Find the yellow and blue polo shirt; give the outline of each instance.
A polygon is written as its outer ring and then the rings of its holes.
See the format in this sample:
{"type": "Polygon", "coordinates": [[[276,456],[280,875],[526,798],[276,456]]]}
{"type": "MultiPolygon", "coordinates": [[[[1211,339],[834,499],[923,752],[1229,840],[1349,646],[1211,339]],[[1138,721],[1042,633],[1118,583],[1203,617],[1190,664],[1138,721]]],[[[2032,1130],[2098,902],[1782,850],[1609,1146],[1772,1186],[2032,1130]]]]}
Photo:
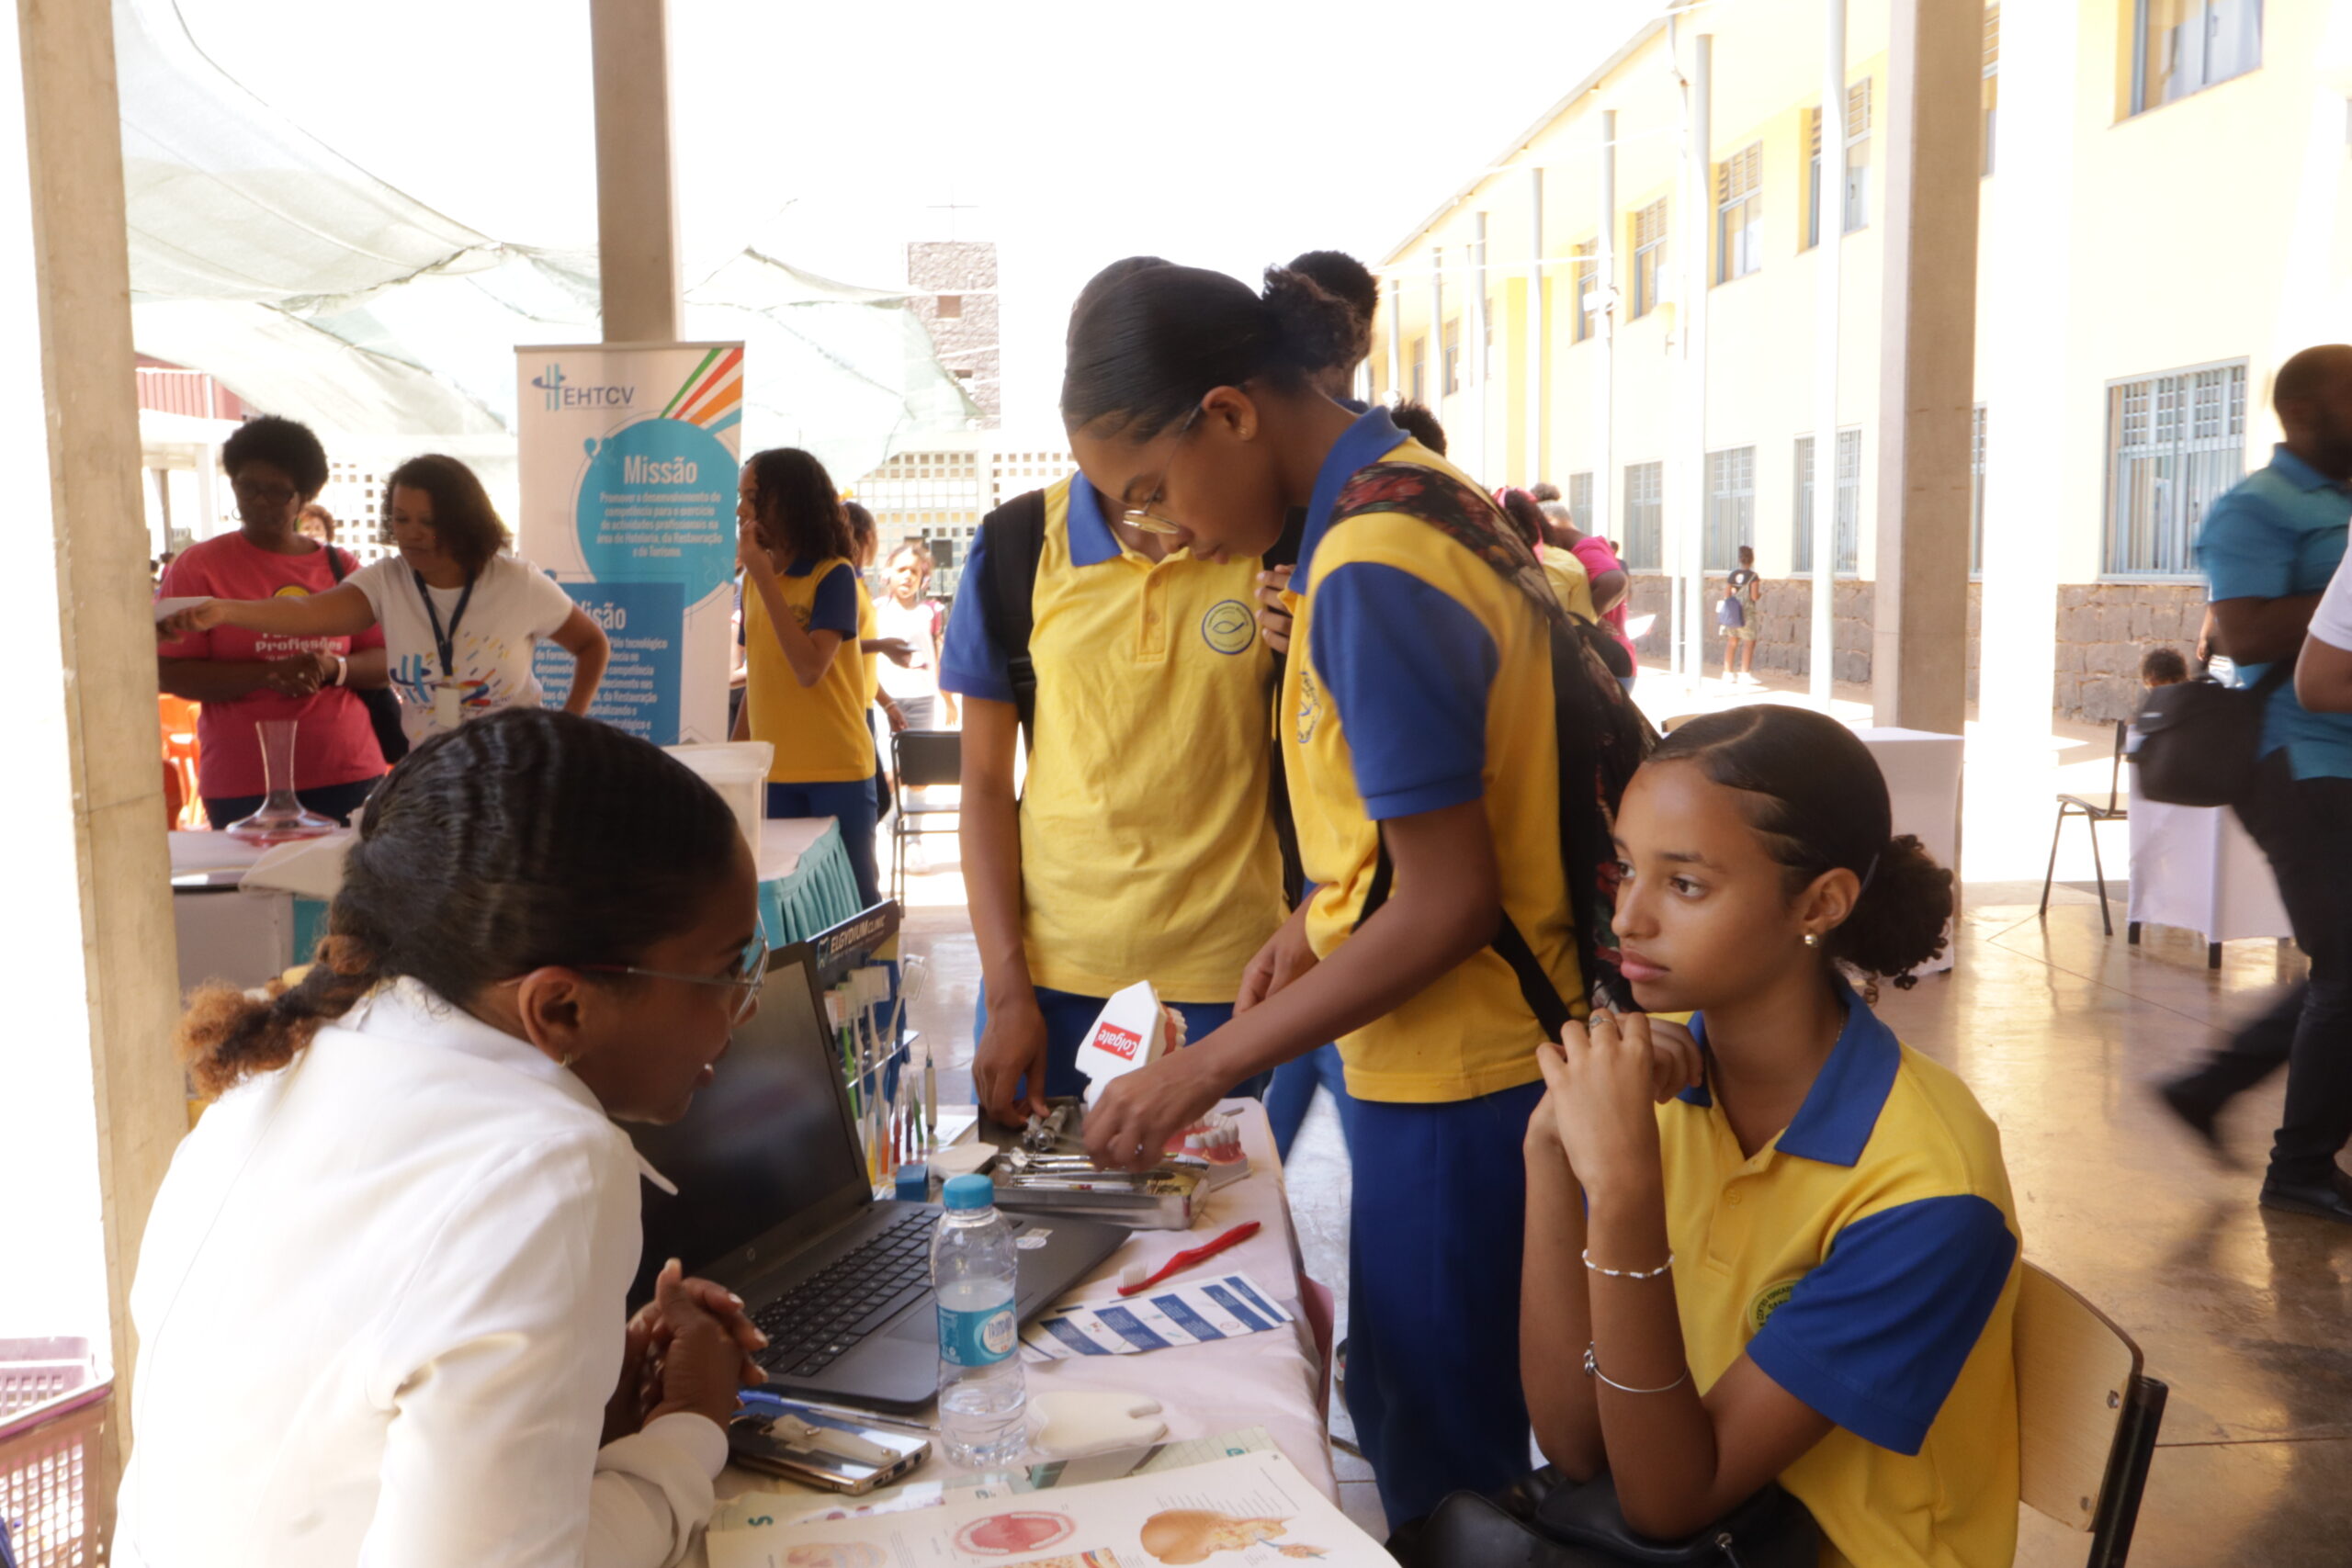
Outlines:
{"type": "Polygon", "coordinates": [[[806,631],[835,631],[843,641],[824,675],[809,687],[801,686],[775,636],[763,594],[746,585],[743,610],[747,677],[745,699],[751,739],[771,742],[775,750],[768,778],[773,783],[845,782],[868,778],[875,770],[874,744],[865,718],[866,674],[858,649],[860,592],[855,570],[846,558],[834,558],[820,562],[796,562],[778,576],[779,586],[788,609],[806,631]]]}
{"type": "MultiPolygon", "coordinates": [[[[1837,1426],[1779,1478],[1814,1514],[1827,1544],[1823,1563],[1875,1568],[2004,1568],[2014,1559],[2019,1496],[2018,1414],[2011,1337],[2018,1286],[2019,1230],[1996,1126],[1956,1075],[1908,1048],[1841,982],[1848,1021],[1794,1119],[1750,1158],[1703,1085],[1657,1108],[1679,1314],[1694,1381],[1703,1393],[1744,1354],[1784,1390],[1837,1426]]],[[[1703,1013],[1690,1025],[1703,1052],[1707,1047],[1703,1013]]]]}
{"type": "Polygon", "coordinates": [[[1598,624],[1600,618],[1590,589],[1589,573],[1583,562],[1571,552],[1541,544],[1535,551],[1539,564],[1563,607],[1588,623],[1598,624]]]}
{"type": "MultiPolygon", "coordinates": [[[[1167,1001],[1232,1003],[1244,968],[1284,918],[1280,852],[1270,808],[1269,716],[1273,656],[1258,633],[1252,605],[1258,560],[1210,563],[1181,550],[1156,563],[1119,541],[1091,485],[1074,476],[1046,489],[1044,544],[1034,585],[1030,652],[1038,682],[1032,749],[1020,810],[1023,932],[1030,975],[1040,987],[1098,997],[1148,978],[1167,1001]]],[[[939,667],[942,690],[1009,705],[1014,699],[1008,654],[991,637],[976,598],[988,575],[983,537],[965,561],[962,603],[949,620],[939,667]]]]}
{"type": "MultiPolygon", "coordinates": [[[[1400,432],[1384,409],[1362,414],[1324,460],[1310,498],[1293,589],[1295,619],[1278,727],[1306,876],[1314,886],[1306,933],[1319,957],[1336,951],[1357,925],[1377,864],[1379,822],[1482,800],[1493,836],[1505,908],[1564,996],[1583,1011],[1560,850],[1549,627],[1543,611],[1481,558],[1426,521],[1391,511],[1330,521],[1340,491],[1360,468],[1385,459],[1459,473],[1400,432]]],[[[1449,1103],[1537,1081],[1536,1047],[1544,1037],[1506,961],[1487,947],[1394,1011],[1340,1041],[1350,1093],[1382,1101],[1449,1103]]],[[[1410,898],[1410,884],[1398,880],[1393,897],[1410,898]]]]}

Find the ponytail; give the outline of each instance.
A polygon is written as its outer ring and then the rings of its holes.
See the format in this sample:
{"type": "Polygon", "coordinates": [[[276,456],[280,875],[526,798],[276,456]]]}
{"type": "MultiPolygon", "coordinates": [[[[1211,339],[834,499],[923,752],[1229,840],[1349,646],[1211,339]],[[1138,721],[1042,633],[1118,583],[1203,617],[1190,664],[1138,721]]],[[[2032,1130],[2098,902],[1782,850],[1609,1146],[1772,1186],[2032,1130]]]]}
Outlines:
{"type": "Polygon", "coordinates": [[[349,938],[330,936],[322,942],[318,957],[298,985],[274,998],[259,999],[253,994],[219,982],[202,986],[192,995],[175,1035],[175,1052],[200,1096],[215,1098],[246,1077],[287,1066],[310,1043],[319,1027],[345,1014],[381,980],[375,961],[363,945],[349,938]]]}
{"type": "Polygon", "coordinates": [[[1367,330],[1348,308],[1300,272],[1270,267],[1262,294],[1225,274],[1200,268],[1121,262],[1088,284],[1072,315],[1061,404],[1065,423],[1071,430],[1095,427],[1139,444],[1184,421],[1211,389],[1262,382],[1286,389],[1301,386],[1310,372],[1362,358],[1367,330]]]}

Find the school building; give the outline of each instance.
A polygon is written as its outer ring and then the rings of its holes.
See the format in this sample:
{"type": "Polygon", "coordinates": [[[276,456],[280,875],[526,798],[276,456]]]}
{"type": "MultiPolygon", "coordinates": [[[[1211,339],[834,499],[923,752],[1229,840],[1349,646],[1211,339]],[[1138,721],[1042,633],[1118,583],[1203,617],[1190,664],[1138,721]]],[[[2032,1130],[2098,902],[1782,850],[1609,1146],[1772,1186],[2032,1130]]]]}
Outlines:
{"type": "MultiPolygon", "coordinates": [[[[1368,391],[1426,400],[1446,426],[1454,457],[1487,484],[1556,482],[1583,526],[1617,542],[1637,577],[1635,610],[1657,612],[1646,659],[1720,662],[1713,605],[1739,544],[1751,544],[1765,579],[1758,668],[1810,672],[1816,474],[1834,485],[1833,674],[1869,682],[1881,495],[1883,331],[1894,321],[1880,236],[1890,194],[1887,0],[1713,0],[1648,22],[1386,255],[1368,391]],[[1834,462],[1815,459],[1834,405],[1834,462]],[[1696,597],[1671,591],[1678,573],[1697,570],[1696,597]],[[1672,646],[1689,620],[1703,636],[1672,646]]],[[[1971,696],[1982,648],[1992,664],[1984,709],[2104,721],[2132,712],[2142,649],[2194,642],[2204,600],[2191,549],[2205,507],[2267,456],[2278,430],[2267,404],[2272,369],[2299,347],[2352,337],[2352,6],[2326,0],[2016,0],[1984,9],[1968,644],[1971,696]]]]}

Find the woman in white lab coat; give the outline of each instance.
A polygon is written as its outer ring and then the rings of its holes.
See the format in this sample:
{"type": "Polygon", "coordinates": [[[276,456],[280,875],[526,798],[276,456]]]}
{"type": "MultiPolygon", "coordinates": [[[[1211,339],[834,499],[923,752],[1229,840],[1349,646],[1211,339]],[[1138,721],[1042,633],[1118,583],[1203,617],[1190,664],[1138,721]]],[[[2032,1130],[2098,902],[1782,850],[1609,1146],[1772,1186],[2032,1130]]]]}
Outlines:
{"type": "Polygon", "coordinates": [[[615,1118],[662,1122],[681,1116],[752,1007],[763,965],[753,866],[729,809],[705,784],[654,747],[598,723],[556,712],[511,708],[425,740],[370,798],[317,963],[295,988],[267,1002],[217,986],[194,998],[178,1042],[197,1087],[219,1098],[178,1151],[150,1218],[130,1303],[140,1345],[131,1460],[119,1492],[118,1563],[324,1568],[344,1564],[647,1565],[676,1562],[710,1513],[729,1416],[760,1337],[725,1292],[664,1269],[654,1303],[626,1320],[624,1301],[639,1263],[639,1163],[615,1118]]]}

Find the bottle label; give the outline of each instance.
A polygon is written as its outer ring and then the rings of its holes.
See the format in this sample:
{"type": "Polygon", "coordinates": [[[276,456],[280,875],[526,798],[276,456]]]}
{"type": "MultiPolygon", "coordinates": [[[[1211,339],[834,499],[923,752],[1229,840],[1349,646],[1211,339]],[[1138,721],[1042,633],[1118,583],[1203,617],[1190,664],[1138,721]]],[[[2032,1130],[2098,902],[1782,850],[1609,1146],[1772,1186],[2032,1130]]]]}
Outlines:
{"type": "Polygon", "coordinates": [[[943,1359],[957,1366],[982,1367],[1000,1363],[1012,1356],[1018,1338],[1017,1317],[1008,1303],[973,1311],[958,1311],[943,1304],[938,1308],[940,1353],[943,1359]]]}

